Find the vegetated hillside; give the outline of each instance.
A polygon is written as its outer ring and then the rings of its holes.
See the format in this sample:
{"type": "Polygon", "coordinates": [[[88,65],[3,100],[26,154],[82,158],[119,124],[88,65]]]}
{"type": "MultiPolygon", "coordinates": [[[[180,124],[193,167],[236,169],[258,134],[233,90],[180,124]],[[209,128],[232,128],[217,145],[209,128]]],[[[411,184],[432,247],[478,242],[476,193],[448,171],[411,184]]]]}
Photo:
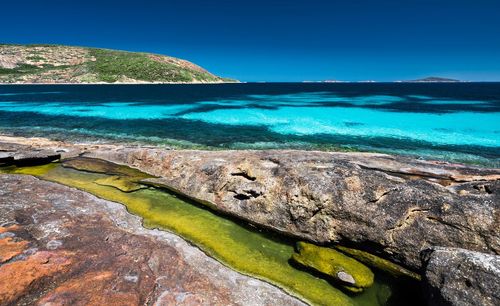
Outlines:
{"type": "Polygon", "coordinates": [[[130,52],[105,49],[51,45],[0,45],[0,83],[139,83],[155,82],[162,83],[209,83],[230,82],[235,80],[221,78],[210,73],[204,69],[188,61],[172,57],[155,54],[138,52],[130,52]]]}

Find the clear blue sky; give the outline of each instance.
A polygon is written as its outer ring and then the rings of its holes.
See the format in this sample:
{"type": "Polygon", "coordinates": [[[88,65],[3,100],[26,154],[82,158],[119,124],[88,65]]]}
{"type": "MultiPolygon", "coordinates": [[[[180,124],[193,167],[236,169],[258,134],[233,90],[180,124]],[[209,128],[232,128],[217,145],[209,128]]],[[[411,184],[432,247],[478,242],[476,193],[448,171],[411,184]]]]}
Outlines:
{"type": "Polygon", "coordinates": [[[500,80],[500,0],[393,0],[389,1],[361,0],[250,0],[166,0],[162,1],[142,0],[99,0],[55,0],[35,1],[2,1],[0,8],[0,43],[51,43],[100,47],[160,53],[188,59],[219,75],[236,78],[245,81],[293,81],[335,79],[342,80],[374,80],[385,81],[416,78],[433,75],[471,80],[500,80]]]}

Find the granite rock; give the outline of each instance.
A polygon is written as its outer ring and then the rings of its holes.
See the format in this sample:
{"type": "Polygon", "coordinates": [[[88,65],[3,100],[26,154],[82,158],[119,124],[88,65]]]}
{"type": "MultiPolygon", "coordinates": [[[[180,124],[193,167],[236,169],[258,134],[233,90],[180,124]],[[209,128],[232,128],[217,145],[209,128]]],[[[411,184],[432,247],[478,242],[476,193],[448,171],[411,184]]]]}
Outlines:
{"type": "Polygon", "coordinates": [[[158,178],[143,179],[141,183],[162,186],[183,194],[222,212],[279,232],[318,244],[341,244],[369,252],[418,272],[422,266],[419,255],[421,251],[433,246],[456,247],[492,254],[500,254],[500,169],[489,169],[443,162],[418,160],[407,157],[370,153],[348,153],[284,150],[258,151],[245,150],[233,151],[170,150],[161,148],[106,144],[78,144],[0,137],[0,142],[14,143],[23,148],[27,146],[33,149],[65,149],[64,157],[81,155],[105,160],[133,167],[158,178]]]}
{"type": "Polygon", "coordinates": [[[122,205],[100,199],[84,192],[54,183],[40,180],[29,175],[0,175],[0,305],[26,304],[51,305],[251,305],[302,305],[303,303],[271,285],[235,272],[209,257],[174,234],[143,228],[139,218],[128,213],[122,205]]]}
{"type": "Polygon", "coordinates": [[[459,306],[474,305],[489,306],[500,305],[500,256],[475,252],[457,248],[446,248],[436,247],[423,252],[423,260],[426,267],[424,281],[424,286],[425,294],[428,299],[429,305],[450,305],[459,306]]]}

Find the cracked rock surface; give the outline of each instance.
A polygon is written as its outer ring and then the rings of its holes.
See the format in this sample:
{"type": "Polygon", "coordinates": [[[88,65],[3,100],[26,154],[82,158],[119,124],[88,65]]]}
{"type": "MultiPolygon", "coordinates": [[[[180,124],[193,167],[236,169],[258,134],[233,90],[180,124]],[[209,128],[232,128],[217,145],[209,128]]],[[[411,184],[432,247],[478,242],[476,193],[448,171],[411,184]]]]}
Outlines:
{"type": "Polygon", "coordinates": [[[209,204],[218,210],[284,233],[319,243],[345,243],[370,251],[415,270],[421,269],[420,251],[433,246],[458,247],[493,254],[500,254],[500,169],[484,169],[452,164],[419,161],[408,158],[378,154],[290,151],[183,151],[110,147],[91,150],[84,156],[96,157],[131,166],[161,178],[147,179],[151,183],[162,185],[209,204]]]}
{"type": "Polygon", "coordinates": [[[463,306],[470,305],[493,306],[500,305],[500,256],[475,252],[457,248],[441,248],[437,247],[430,250],[423,255],[426,265],[426,269],[424,281],[424,285],[429,305],[450,305],[463,306]]]}
{"type": "Polygon", "coordinates": [[[304,305],[300,301],[289,296],[279,289],[264,282],[237,273],[209,257],[174,234],[143,228],[139,218],[128,213],[122,205],[102,200],[84,192],[57,184],[39,180],[29,175],[0,175],[0,305],[250,305],[304,305]]]}

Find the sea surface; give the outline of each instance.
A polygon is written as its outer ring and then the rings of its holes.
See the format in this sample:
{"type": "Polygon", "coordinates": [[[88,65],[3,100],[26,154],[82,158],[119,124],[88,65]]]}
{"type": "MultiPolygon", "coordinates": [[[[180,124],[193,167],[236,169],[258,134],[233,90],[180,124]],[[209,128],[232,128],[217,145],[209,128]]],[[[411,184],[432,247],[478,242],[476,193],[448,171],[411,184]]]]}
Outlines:
{"type": "Polygon", "coordinates": [[[241,84],[187,85],[0,85],[0,133],[21,136],[38,136],[64,140],[105,142],[112,141],[127,142],[183,148],[228,149],[263,149],[352,150],[404,154],[426,159],[435,159],[500,167],[500,83],[261,83],[245,83],[241,84]]]}

